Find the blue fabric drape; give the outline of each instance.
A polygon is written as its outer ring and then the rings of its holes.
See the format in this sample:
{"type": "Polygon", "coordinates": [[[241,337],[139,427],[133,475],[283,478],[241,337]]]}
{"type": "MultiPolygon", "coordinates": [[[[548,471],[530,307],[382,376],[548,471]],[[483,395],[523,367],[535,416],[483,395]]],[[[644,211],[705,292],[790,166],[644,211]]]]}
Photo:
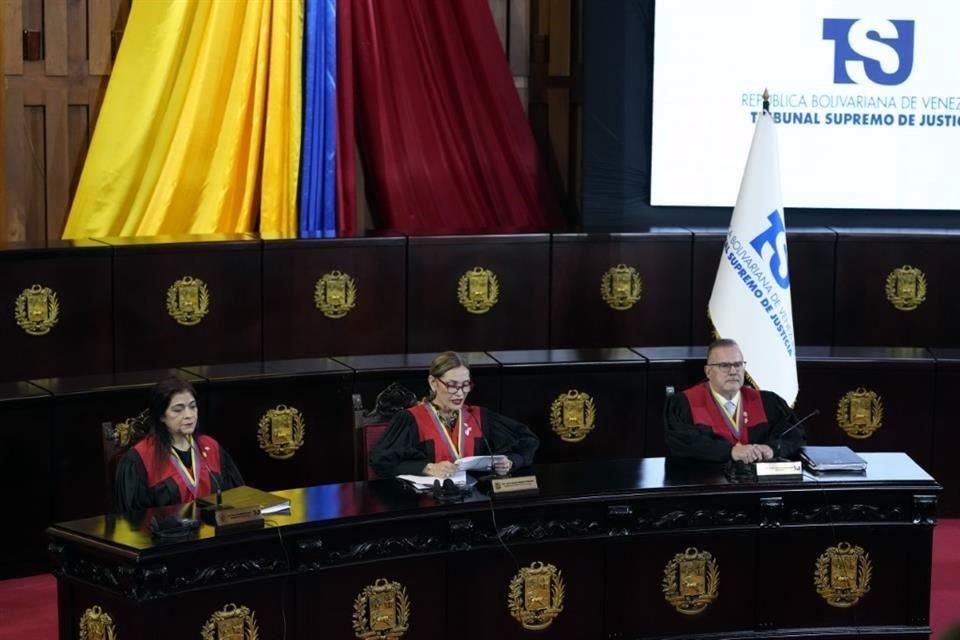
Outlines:
{"type": "Polygon", "coordinates": [[[336,35],[336,0],[307,0],[304,30],[304,50],[303,57],[304,79],[303,133],[300,182],[300,238],[321,238],[336,237],[336,35]]]}

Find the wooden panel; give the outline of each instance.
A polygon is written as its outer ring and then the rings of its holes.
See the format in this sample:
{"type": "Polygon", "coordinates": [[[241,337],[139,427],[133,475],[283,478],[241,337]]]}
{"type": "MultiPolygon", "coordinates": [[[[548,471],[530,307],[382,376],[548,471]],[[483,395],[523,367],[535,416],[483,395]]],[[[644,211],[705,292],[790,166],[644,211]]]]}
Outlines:
{"type": "Polygon", "coordinates": [[[569,136],[570,131],[569,122],[569,89],[548,89],[547,94],[547,102],[549,113],[549,125],[550,145],[553,152],[553,157],[559,170],[565,192],[569,192],[570,188],[569,176],[570,162],[570,150],[571,142],[569,136]]]}
{"type": "Polygon", "coordinates": [[[96,0],[67,0],[67,16],[68,32],[67,55],[68,65],[71,76],[78,74],[80,69],[87,70],[88,33],[87,14],[89,5],[96,0]]]}
{"type": "Polygon", "coordinates": [[[22,47],[23,15],[23,0],[3,0],[3,23],[0,27],[3,31],[2,44],[1,42],[4,73],[10,75],[21,74],[23,70],[22,47]]]}
{"type": "Polygon", "coordinates": [[[509,8],[509,39],[508,43],[509,61],[511,71],[515,77],[528,77],[530,73],[530,55],[532,18],[530,0],[511,0],[509,8]]]}
{"type": "Polygon", "coordinates": [[[68,28],[66,0],[44,0],[44,30],[45,68],[48,76],[67,76],[68,68],[67,52],[68,48],[68,28]]]}
{"type": "Polygon", "coordinates": [[[25,190],[28,171],[25,140],[25,115],[22,89],[8,88],[5,93],[6,100],[4,118],[5,129],[4,152],[6,199],[5,205],[6,213],[6,225],[2,230],[2,237],[9,241],[26,241],[27,211],[27,199],[25,190]]]}
{"type": "Polygon", "coordinates": [[[960,347],[960,334],[952,323],[944,319],[960,317],[960,296],[956,295],[956,284],[960,279],[960,234],[945,230],[918,232],[891,229],[870,231],[842,230],[837,245],[837,263],[835,325],[835,345],[852,345],[939,347],[960,347]],[[925,287],[925,300],[910,310],[899,310],[887,297],[888,280],[896,287],[896,270],[905,266],[919,269],[924,281],[917,275],[910,275],[909,279],[918,294],[925,287]]]}
{"type": "MultiPolygon", "coordinates": [[[[69,189],[69,201],[72,202],[79,181],[89,145],[90,138],[89,131],[89,107],[85,104],[71,103],[68,107],[68,141],[67,145],[68,151],[69,189]]],[[[63,230],[62,224],[52,238],[59,238],[63,230]]]]}
{"type": "Polygon", "coordinates": [[[24,111],[26,126],[24,132],[25,138],[25,154],[19,161],[25,163],[27,172],[24,184],[25,190],[26,217],[24,221],[24,240],[46,242],[45,218],[46,212],[45,183],[46,169],[45,144],[45,115],[43,106],[25,106],[24,111]]]}
{"type": "Polygon", "coordinates": [[[264,243],[264,358],[268,360],[291,358],[379,353],[397,353],[405,351],[406,331],[406,238],[385,239],[269,241],[264,243]],[[316,306],[315,292],[318,281],[336,271],[351,277],[355,288],[354,307],[338,318],[329,318],[316,306]]]}
{"type": "Polygon", "coordinates": [[[70,167],[67,106],[67,89],[58,87],[47,89],[46,93],[45,122],[45,134],[47,171],[46,180],[46,214],[45,237],[49,239],[59,239],[65,226],[67,214],[69,209],[70,167]]]}
{"type": "Polygon", "coordinates": [[[664,432],[664,408],[668,397],[704,380],[703,366],[705,361],[706,346],[702,347],[634,347],[634,351],[648,360],[647,377],[647,387],[644,448],[644,457],[658,457],[667,455],[664,432]]]}
{"type": "Polygon", "coordinates": [[[571,61],[571,0],[549,0],[549,60],[548,71],[550,76],[569,76],[571,61]]]}
{"type": "Polygon", "coordinates": [[[628,345],[687,345],[689,334],[691,236],[687,231],[673,233],[597,235],[555,235],[551,279],[551,347],[612,347],[628,345]],[[639,299],[626,309],[615,309],[602,299],[604,276],[619,264],[636,270],[639,281],[639,299]]]}
{"type": "Polygon", "coordinates": [[[112,68],[111,43],[111,33],[113,21],[113,12],[111,0],[88,0],[89,41],[89,69],[90,75],[108,75],[112,68]]]}
{"type": "Polygon", "coordinates": [[[542,348],[548,344],[549,236],[542,234],[513,236],[475,236],[410,238],[408,252],[408,352],[435,352],[448,349],[481,351],[493,349],[542,348]],[[471,313],[458,300],[458,284],[476,267],[490,270],[498,281],[498,301],[487,312],[471,313]]]}
{"type": "Polygon", "coordinates": [[[198,364],[257,361],[261,359],[262,324],[261,313],[261,256],[259,243],[227,236],[234,241],[212,242],[197,242],[198,236],[177,238],[105,239],[115,247],[114,272],[115,295],[114,300],[116,369],[120,371],[198,364]],[[185,276],[197,277],[206,284],[209,294],[208,314],[193,326],[180,325],[167,311],[168,289],[185,276]]]}
{"type": "Polygon", "coordinates": [[[937,349],[931,350],[937,361],[933,447],[934,457],[931,471],[933,476],[944,486],[940,511],[941,516],[956,517],[960,512],[960,467],[956,462],[956,454],[960,449],[960,431],[957,427],[955,394],[960,387],[960,349],[937,349]]]}

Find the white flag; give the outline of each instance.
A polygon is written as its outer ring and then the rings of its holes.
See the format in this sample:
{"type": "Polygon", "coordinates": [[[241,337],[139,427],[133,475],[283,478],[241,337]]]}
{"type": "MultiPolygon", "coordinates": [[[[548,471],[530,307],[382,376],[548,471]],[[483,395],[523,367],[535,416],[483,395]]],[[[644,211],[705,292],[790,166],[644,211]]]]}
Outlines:
{"type": "Polygon", "coordinates": [[[758,388],[775,392],[792,406],[798,392],[791,294],[786,242],[785,221],[781,194],[777,139],[771,115],[765,114],[759,116],[708,307],[712,322],[720,337],[733,339],[739,344],[747,362],[747,372],[758,388]]]}

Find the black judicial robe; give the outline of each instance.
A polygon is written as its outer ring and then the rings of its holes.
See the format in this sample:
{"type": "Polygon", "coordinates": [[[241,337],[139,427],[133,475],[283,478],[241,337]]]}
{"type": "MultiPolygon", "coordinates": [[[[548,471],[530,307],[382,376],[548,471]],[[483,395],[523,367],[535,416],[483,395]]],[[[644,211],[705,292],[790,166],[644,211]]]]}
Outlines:
{"type": "MultiPolygon", "coordinates": [[[[184,498],[173,476],[172,466],[166,464],[164,476],[151,485],[146,464],[153,464],[152,459],[145,463],[143,456],[136,446],[130,448],[119,460],[116,471],[113,501],[113,508],[115,512],[130,513],[147,508],[164,506],[182,503],[192,498],[184,498]]],[[[212,447],[216,445],[219,458],[219,472],[213,471],[223,491],[244,484],[243,479],[236,465],[229,454],[212,439],[207,436],[198,436],[198,446],[209,443],[212,447]]],[[[198,491],[198,495],[207,495],[215,491],[215,484],[206,477],[211,473],[205,461],[198,456],[198,464],[203,482],[203,490],[198,491]]],[[[177,452],[182,463],[194,472],[189,452],[177,452]]]]}
{"type": "MultiPolygon", "coordinates": [[[[724,422],[719,408],[714,412],[698,411],[698,420],[694,420],[688,392],[696,389],[698,397],[704,395],[700,389],[693,387],[684,392],[674,394],[668,398],[665,409],[665,437],[668,454],[673,457],[697,459],[714,462],[726,462],[731,460],[730,453],[735,441],[724,422]]],[[[805,443],[802,426],[783,435],[789,426],[797,422],[797,417],[784,400],[772,392],[755,390],[749,387],[742,387],[741,392],[745,408],[750,401],[747,396],[754,396],[762,405],[763,418],[741,427],[746,435],[746,441],[751,444],[765,444],[772,447],[775,457],[786,458],[794,457],[805,443]]],[[[702,382],[698,387],[709,385],[702,382]]]]}
{"type": "MultiPolygon", "coordinates": [[[[369,455],[369,463],[379,478],[386,478],[401,475],[422,475],[425,464],[438,462],[435,440],[423,439],[415,417],[409,410],[402,410],[395,415],[384,433],[374,446],[369,455]]],[[[480,433],[472,433],[467,437],[472,438],[469,449],[466,445],[464,451],[472,450],[474,455],[504,455],[510,459],[515,469],[531,465],[539,443],[539,438],[521,423],[481,407],[465,405],[463,412],[478,414],[480,433]]]]}

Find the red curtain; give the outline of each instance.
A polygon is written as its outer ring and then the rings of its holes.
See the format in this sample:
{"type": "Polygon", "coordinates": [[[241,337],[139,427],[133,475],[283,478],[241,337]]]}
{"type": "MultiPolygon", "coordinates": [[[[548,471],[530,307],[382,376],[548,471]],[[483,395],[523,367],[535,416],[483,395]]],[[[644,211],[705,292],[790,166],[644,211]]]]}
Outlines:
{"type": "MultiPolygon", "coordinates": [[[[540,231],[554,228],[560,218],[493,22],[487,0],[340,0],[338,7],[338,72],[352,77],[338,76],[338,152],[353,140],[353,117],[377,225],[383,231],[412,235],[466,233],[506,233],[540,231]],[[340,97],[352,86],[352,95],[340,97]]],[[[353,216],[353,206],[342,189],[352,189],[353,154],[338,153],[338,171],[341,181],[339,221],[353,216]]]]}

